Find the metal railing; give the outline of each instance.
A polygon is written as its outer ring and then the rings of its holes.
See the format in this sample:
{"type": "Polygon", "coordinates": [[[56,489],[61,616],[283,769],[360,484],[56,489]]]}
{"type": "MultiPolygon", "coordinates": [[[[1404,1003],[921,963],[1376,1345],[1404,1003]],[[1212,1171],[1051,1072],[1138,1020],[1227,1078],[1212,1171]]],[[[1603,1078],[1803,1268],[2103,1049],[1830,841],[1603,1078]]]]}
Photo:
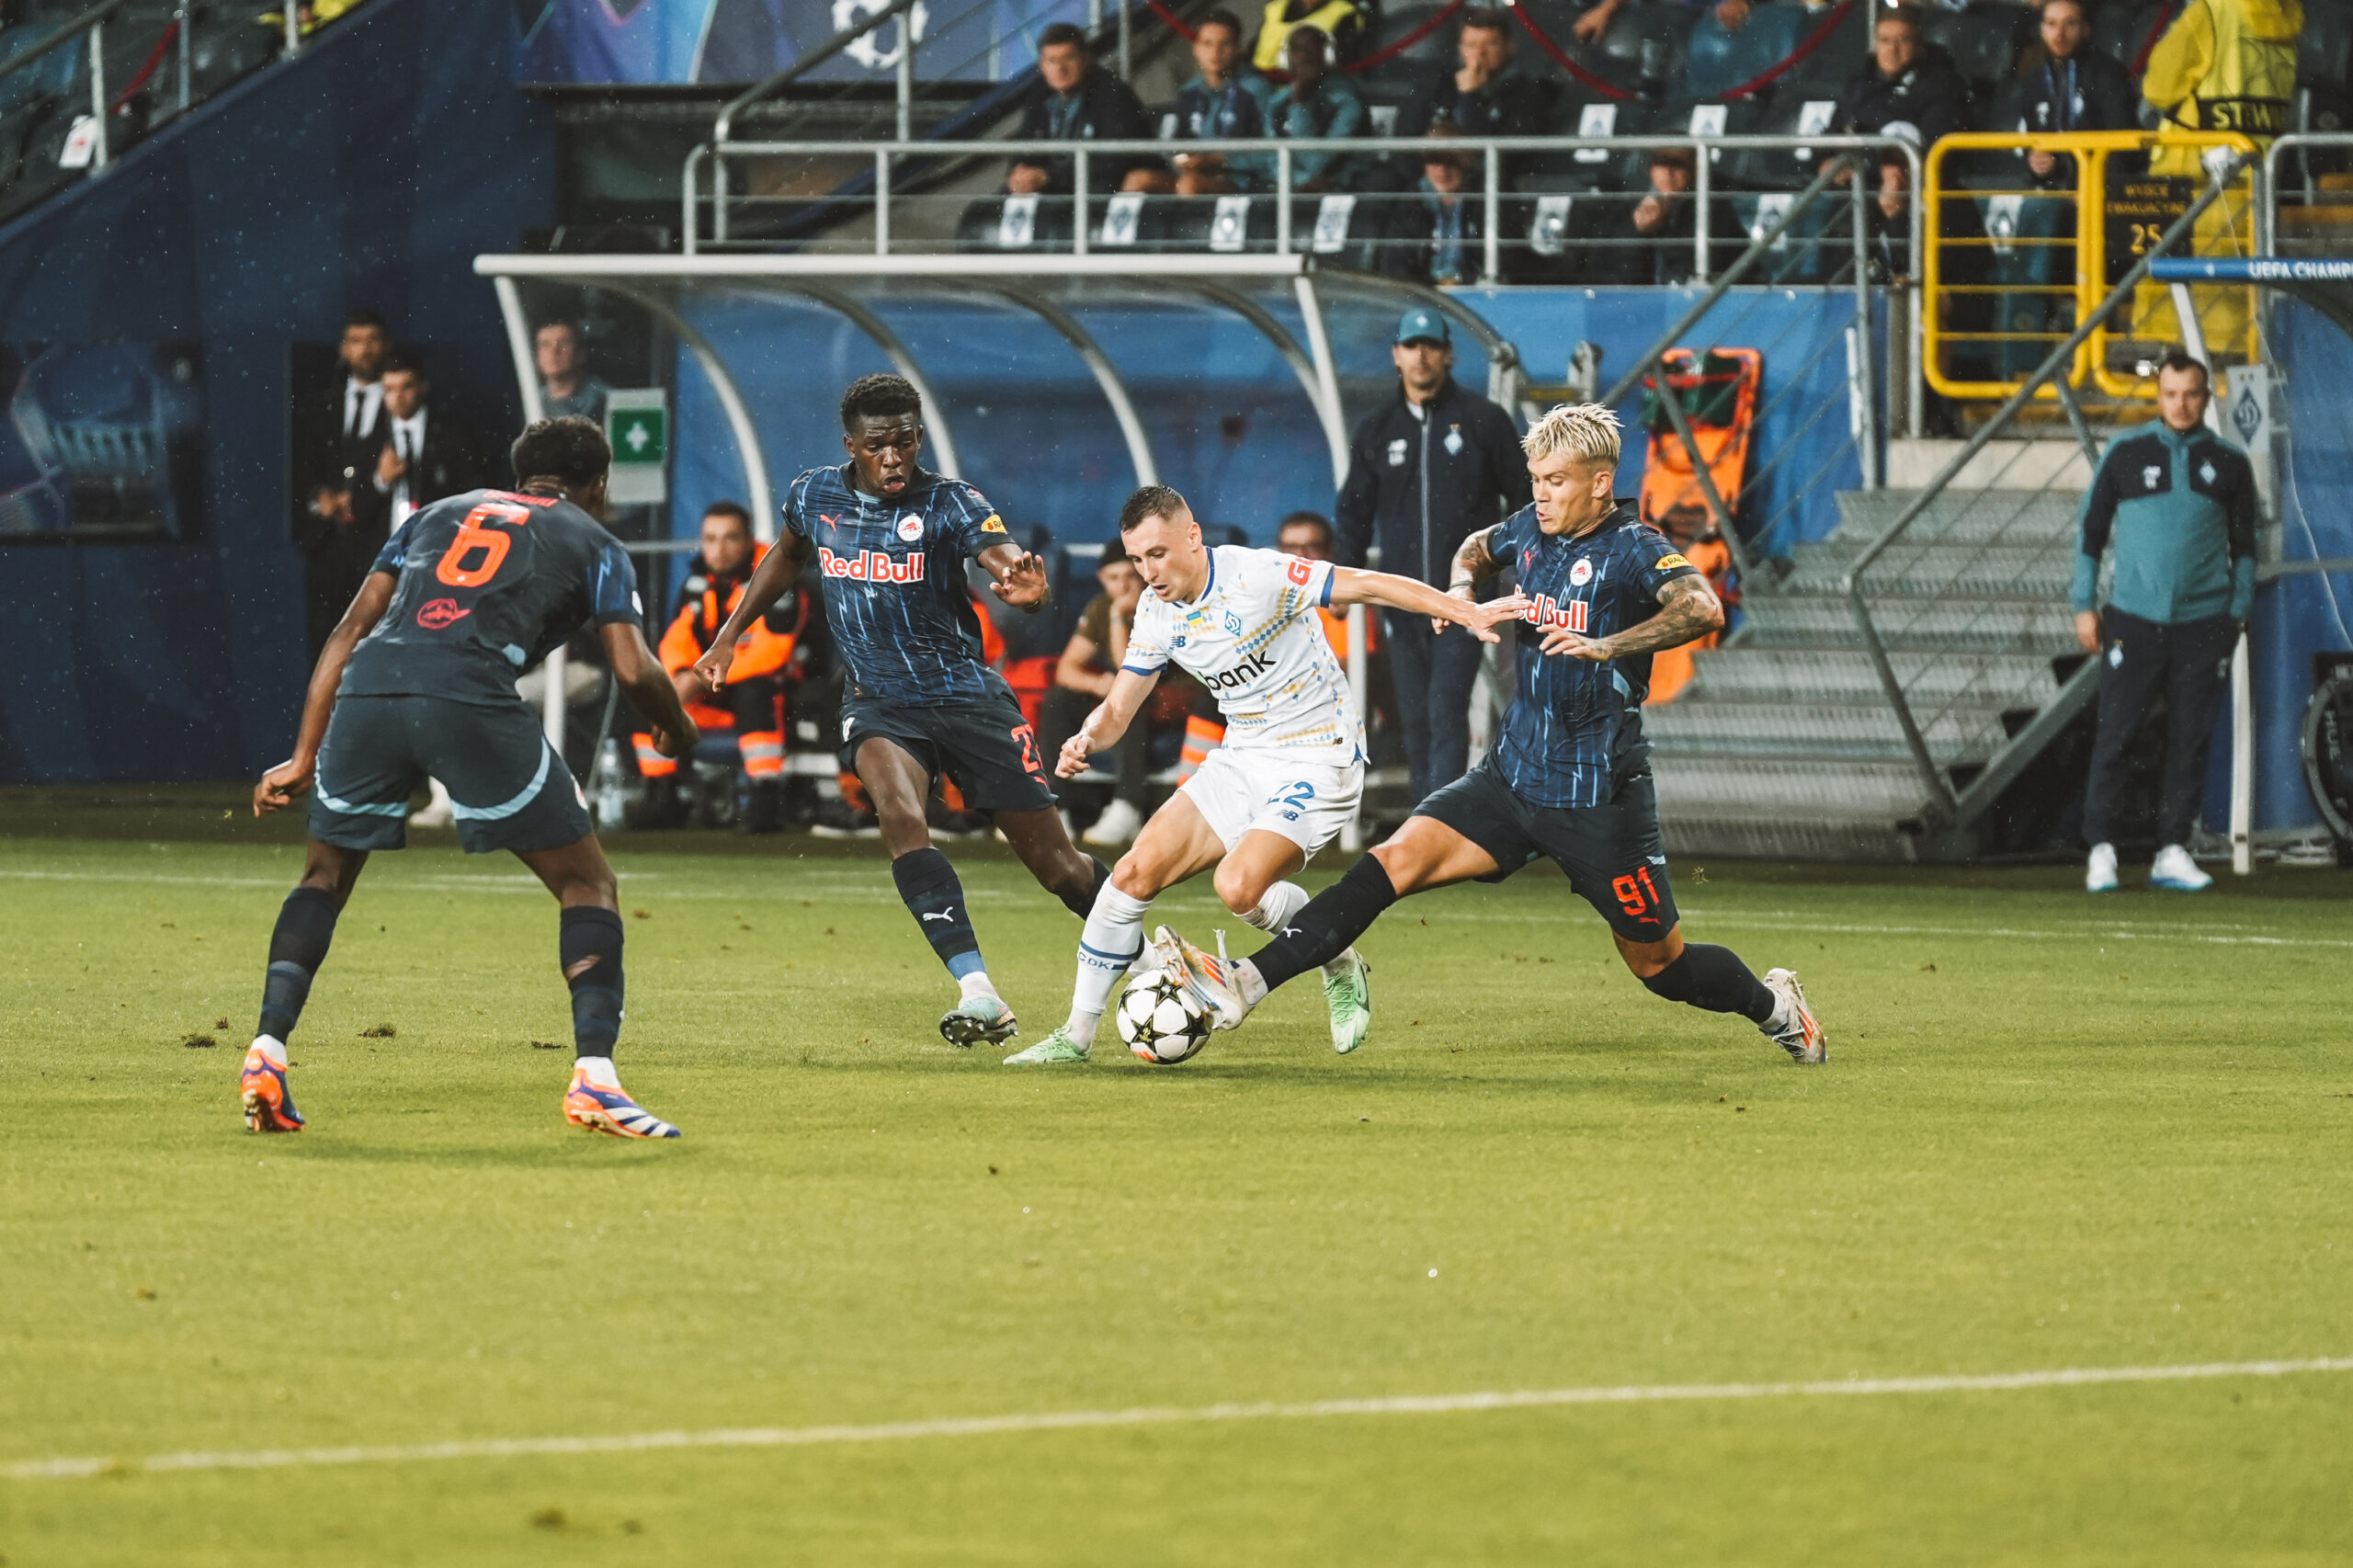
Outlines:
{"type": "MultiPolygon", "coordinates": [[[[2301,197],[2300,207],[2306,210],[2339,204],[2323,201],[2312,171],[2310,153],[2315,151],[2334,151],[2353,154],[2353,132],[2293,132],[2275,138],[2264,151],[2256,254],[2262,256],[2282,256],[2279,225],[2284,196],[2291,189],[2301,197]],[[2284,185],[2279,175],[2284,157],[2295,153],[2302,176],[2291,185],[2284,185]]],[[[2353,217],[2353,190],[2343,193],[2348,217],[2353,217]]]]}
{"type": "MultiPolygon", "coordinates": [[[[1069,247],[1077,254],[1132,248],[1135,193],[1115,194],[1092,189],[1097,160],[1158,160],[1176,150],[1252,161],[1272,176],[1268,189],[1203,199],[1239,204],[1227,211],[1245,215],[1253,200],[1272,201],[1272,249],[1279,255],[1310,254],[1325,247],[1313,237],[1302,246],[1292,210],[1294,198],[1311,194],[1352,201],[1392,200],[1404,193],[1302,191],[1296,171],[1300,158],[1375,158],[1428,153],[1434,144],[1426,138],[1370,137],[1340,140],[1066,141],[980,140],[864,142],[804,140],[759,142],[713,141],[690,151],[682,172],[681,221],[686,250],[756,247],[770,242],[739,237],[730,213],[758,199],[733,196],[725,165],[745,159],[861,160],[872,166],[864,188],[835,195],[768,199],[801,210],[824,209],[835,222],[868,220],[872,234],[859,245],[881,256],[904,248],[902,213],[912,198],[898,194],[904,165],[917,163],[935,175],[942,165],[1015,157],[1070,164],[1072,191],[1042,200],[1070,203],[1074,210],[1069,247]]],[[[1722,202],[1755,199],[1760,213],[1750,236],[1771,226],[1778,242],[1790,233],[1789,222],[1775,228],[1764,214],[1793,215],[1796,196],[1785,188],[1724,190],[1712,168],[1720,154],[1818,152],[1825,162],[1852,152],[1892,153],[1904,160],[1916,189],[1923,166],[1917,150],[1900,138],[1827,136],[1704,137],[1666,135],[1618,138],[1529,137],[1450,138],[1443,145],[1450,155],[1477,162],[1476,184],[1463,193],[1480,213],[1479,281],[1502,281],[1502,256],[1507,243],[1503,220],[1506,202],[1527,207],[1558,195],[1638,203],[1647,191],[1556,193],[1507,189],[1507,161],[1593,153],[1612,156],[1665,148],[1688,149],[1694,156],[1693,211],[1711,220],[1722,202]]],[[[1713,274],[1711,222],[1693,224],[1693,270],[1701,278],[1713,274]]],[[[1904,223],[1911,256],[1918,256],[1922,228],[1918,204],[1907,202],[1904,223]]],[[[970,203],[969,193],[931,199],[970,203]]],[[[1205,248],[1245,249],[1213,240],[1205,248]]],[[[829,248],[820,239],[806,248],[829,248]]]]}
{"type": "MultiPolygon", "coordinates": [[[[2256,214],[2268,210],[2268,176],[2253,161],[2257,144],[2238,132],[2167,131],[2033,134],[2008,132],[1961,133],[1941,138],[1928,153],[1924,193],[1928,244],[1922,274],[1924,370],[1927,385],[1948,397],[1988,401],[2007,398],[2021,386],[2027,356],[2072,337],[2076,347],[2063,376],[2040,395],[2056,401],[2060,384],[2120,399],[2146,395],[2145,379],[2110,366],[2111,347],[2137,336],[2117,318],[2135,312],[2144,318],[2177,303],[2163,295],[2102,306],[2125,259],[2109,255],[2111,222],[2128,224],[2123,245],[2135,258],[2143,254],[2198,188],[2196,177],[2144,174],[2121,163],[2160,150],[2226,151],[2249,171],[2245,208],[2200,239],[2241,256],[2261,245],[2256,214]],[[2074,160],[2073,184],[2041,187],[2026,178],[2026,158],[2038,153],[2074,160]],[[1997,155],[2016,168],[1994,171],[1999,184],[1952,184],[1956,160],[1978,160],[1997,155]],[[1975,205],[1985,218],[1982,226],[1947,222],[1947,209],[1960,203],[1975,205]],[[1990,329],[1968,319],[1984,309],[1995,316],[1990,329]]],[[[2209,348],[2250,359],[2256,353],[2249,306],[2246,329],[2209,348]]]]}
{"type": "Polygon", "coordinates": [[[199,27],[205,26],[208,43],[263,42],[265,36],[251,13],[206,11],[184,0],[167,9],[136,0],[102,0],[0,62],[0,109],[17,149],[17,166],[0,170],[0,212],[16,210],[74,180],[98,178],[118,160],[125,129],[142,136],[180,117],[235,76],[301,51],[304,32],[295,6],[284,6],[276,53],[228,51],[229,69],[220,80],[199,81],[211,74],[199,66],[199,27]],[[137,6],[162,28],[132,34],[123,12],[137,6]],[[137,101],[152,106],[134,126],[118,126],[117,119],[137,101]],[[79,54],[60,71],[55,56],[77,49],[79,54]],[[44,128],[63,134],[52,147],[44,128]],[[63,125],[45,123],[60,114],[70,116],[63,125]],[[44,83],[43,73],[62,79],[44,83]]]}
{"type": "Polygon", "coordinates": [[[2080,481],[2063,470],[2029,487],[2003,485],[2038,444],[2022,442],[1972,487],[1980,494],[1971,506],[1940,508],[1941,528],[1915,537],[1915,527],[2045,388],[2069,411],[2085,463],[2096,466],[2100,452],[2064,374],[2107,318],[2149,279],[2154,260],[2181,245],[2256,153],[2239,150],[2028,376],[1849,566],[1840,587],[1920,779],[1926,819],[1939,827],[1963,827],[1984,812],[2097,686],[2097,661],[2086,658],[2054,693],[2052,647],[2035,631],[2052,614],[2051,584],[2063,578],[2075,552],[2072,529],[2052,526],[2052,508],[2037,503],[2080,481]],[[1912,580],[1914,619],[1903,627],[1882,622],[1869,592],[1873,574],[1890,571],[1912,580]],[[2006,733],[2006,715],[2039,710],[2018,734],[2006,733]],[[1905,642],[1904,671],[1890,653],[1891,633],[1905,642]],[[1949,769],[1957,765],[1978,769],[1959,790],[1949,769]],[[1989,508],[1988,496],[2008,497],[2007,509],[1989,508]]]}

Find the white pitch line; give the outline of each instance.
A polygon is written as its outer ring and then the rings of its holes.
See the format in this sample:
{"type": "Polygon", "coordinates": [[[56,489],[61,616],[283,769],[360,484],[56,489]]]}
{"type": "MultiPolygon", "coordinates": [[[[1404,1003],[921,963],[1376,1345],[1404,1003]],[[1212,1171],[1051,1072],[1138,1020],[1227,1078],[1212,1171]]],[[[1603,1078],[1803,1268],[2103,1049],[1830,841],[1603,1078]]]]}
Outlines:
{"type": "Polygon", "coordinates": [[[1265,1403],[1037,1413],[872,1424],[466,1440],[415,1445],[159,1454],[128,1461],[101,1458],[71,1458],[16,1462],[0,1468],[0,1479],[77,1479],[109,1473],[277,1469],[676,1449],[813,1447],[1027,1432],[1262,1420],[1452,1414],[1586,1405],[1742,1401],[1773,1398],[1999,1392],[2041,1389],[2353,1371],[2353,1357],[2156,1366],[2059,1369],[1994,1374],[1720,1384],[1639,1385],[1329,1400],[1293,1403],[1265,1403]]]}

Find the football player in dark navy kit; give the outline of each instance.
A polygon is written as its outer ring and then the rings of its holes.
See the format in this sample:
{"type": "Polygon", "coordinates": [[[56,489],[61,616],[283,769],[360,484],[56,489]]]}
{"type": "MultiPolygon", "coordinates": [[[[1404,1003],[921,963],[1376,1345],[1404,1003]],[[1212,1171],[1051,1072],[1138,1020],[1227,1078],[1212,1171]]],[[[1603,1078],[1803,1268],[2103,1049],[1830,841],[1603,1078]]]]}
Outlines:
{"type": "Polygon", "coordinates": [[[874,804],[901,897],[963,994],[938,1028],[955,1046],[1002,1041],[1018,1032],[1016,1017],[989,981],[957,873],[930,839],[925,808],[936,778],[945,772],[972,809],[987,812],[1040,883],[1084,920],[1108,869],[1070,844],[1039,744],[1006,682],[983,661],[981,630],[965,576],[966,559],[979,562],[999,599],[1032,614],[1047,603],[1043,563],[1012,542],[1001,518],[975,488],[917,465],[923,433],[920,394],[896,375],[868,375],[851,385],[840,403],[847,463],[806,471],[792,483],[782,508],[786,532],[764,559],[697,669],[716,691],[741,633],[816,559],[827,618],[847,670],[842,713],[842,764],[859,777],[874,804]]]}
{"type": "Polygon", "coordinates": [[[1611,490],[1621,445],[1617,418],[1604,405],[1555,406],[1525,437],[1535,503],[1465,540],[1454,559],[1449,592],[1474,600],[1480,580],[1514,568],[1525,598],[1515,699],[1494,752],[1469,774],[1424,800],[1403,827],[1301,911],[1272,943],[1238,963],[1205,954],[1164,926],[1159,935],[1159,963],[1185,978],[1222,1028],[1235,1028],[1271,989],[1345,951],[1399,897],[1468,880],[1500,881],[1540,857],[1550,858],[1611,926],[1622,960],[1645,986],[1665,998],[1748,1017],[1802,1064],[1824,1060],[1824,1037],[1792,971],[1773,969],[1762,981],[1729,949],[1685,942],[1675,909],[1640,715],[1654,652],[1681,645],[1722,625],[1723,610],[1705,579],[1611,490]]]}
{"type": "Polygon", "coordinates": [[[669,756],[690,751],[698,733],[645,638],[633,569],[624,550],[593,517],[604,504],[610,451],[595,424],[574,416],[531,425],[510,449],[518,489],[470,491],[419,509],[386,544],[321,654],[310,685],[293,757],[265,773],[253,796],[257,817],[310,790],[310,844],[302,880],[285,901],[271,940],[258,1034],[245,1059],[241,1087],[248,1128],[270,1133],[303,1126],[288,1093],[286,1047],[369,853],[404,847],[409,798],[429,775],[448,786],[461,845],[469,854],[509,849],[540,878],[560,903],[560,963],[572,997],[576,1062],[561,1109],[572,1124],[623,1137],[677,1138],[679,1130],[639,1107],[620,1087],[611,1061],[623,1010],[622,929],[614,875],[594,835],[580,789],[516,690],[516,676],[593,620],[618,681],[669,756]]]}

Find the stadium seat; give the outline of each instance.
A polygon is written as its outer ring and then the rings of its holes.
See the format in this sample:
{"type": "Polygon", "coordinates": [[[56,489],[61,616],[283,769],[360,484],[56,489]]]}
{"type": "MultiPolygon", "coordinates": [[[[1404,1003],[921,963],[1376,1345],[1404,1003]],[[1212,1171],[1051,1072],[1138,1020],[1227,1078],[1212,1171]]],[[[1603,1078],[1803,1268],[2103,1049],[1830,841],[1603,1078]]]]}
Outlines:
{"type": "MultiPolygon", "coordinates": [[[[1377,78],[1404,76],[1409,83],[1419,72],[1434,67],[1444,68],[1455,61],[1458,26],[1450,22],[1438,27],[1407,49],[1363,71],[1351,73],[1351,81],[1360,89],[1377,78]]],[[[1420,3],[1381,9],[1369,32],[1363,54],[1368,59],[1415,32],[1445,8],[1445,4],[1424,0],[1420,3]]]]}
{"type": "Polygon", "coordinates": [[[2129,69],[2140,61],[2180,7],[2179,0],[2118,0],[2102,7],[2093,20],[2093,43],[2129,69]]]}
{"type": "Polygon", "coordinates": [[[1682,6],[1670,4],[1626,5],[1617,13],[1598,47],[1608,64],[1599,74],[1614,85],[1641,85],[1656,95],[1682,77],[1693,12],[1682,6]]]}
{"type": "Polygon", "coordinates": [[[2304,8],[2305,26],[2299,44],[2298,82],[2300,86],[2343,91],[2353,55],[2353,6],[2339,0],[2309,0],[2304,8]]]}
{"type": "Polygon", "coordinates": [[[1735,31],[1726,31],[1712,8],[1702,10],[1690,33],[1678,88],[1679,95],[1696,101],[1719,97],[1730,88],[1745,85],[1785,59],[1808,30],[1809,17],[1802,6],[1784,3],[1755,5],[1746,22],[1735,31]]]}
{"type": "MultiPolygon", "coordinates": [[[[955,247],[960,252],[1063,252],[1072,248],[1074,204],[1070,197],[1048,196],[1019,198],[995,195],[978,198],[967,206],[958,226],[955,247]]],[[[1100,211],[1100,199],[1090,205],[1100,211]]]]}
{"type": "MultiPolygon", "coordinates": [[[[1750,149],[1726,158],[1728,187],[1754,191],[1785,191],[1801,189],[1814,177],[1826,153],[1817,149],[1750,149]]],[[[1745,133],[1764,136],[1793,136],[1821,133],[1832,123],[1837,98],[1826,90],[1812,88],[1776,93],[1769,108],[1746,126],[1745,133]]]]}
{"type": "MultiPolygon", "coordinates": [[[[1771,88],[1777,103],[1793,99],[1828,99],[1835,102],[1846,85],[1867,68],[1870,62],[1870,42],[1865,31],[1850,13],[1845,24],[1837,27],[1771,88]]],[[[1810,18],[1807,27],[1800,30],[1801,42],[1820,24],[1810,18]]]]}

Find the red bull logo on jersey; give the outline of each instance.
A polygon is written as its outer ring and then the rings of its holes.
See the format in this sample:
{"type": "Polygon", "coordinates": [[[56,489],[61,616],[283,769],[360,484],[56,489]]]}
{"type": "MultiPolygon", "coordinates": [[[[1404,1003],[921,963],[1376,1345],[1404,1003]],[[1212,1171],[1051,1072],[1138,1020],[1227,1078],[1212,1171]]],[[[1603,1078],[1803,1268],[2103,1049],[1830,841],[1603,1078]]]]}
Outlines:
{"type": "Polygon", "coordinates": [[[827,576],[860,581],[910,584],[925,580],[925,556],[920,551],[903,559],[895,559],[882,551],[862,550],[853,556],[837,555],[828,547],[820,546],[819,555],[820,571],[827,576]]]}
{"type": "Polygon", "coordinates": [[[1589,601],[1575,599],[1563,603],[1546,594],[1532,597],[1529,607],[1521,617],[1541,629],[1563,628],[1583,635],[1589,629],[1589,601]]]}

